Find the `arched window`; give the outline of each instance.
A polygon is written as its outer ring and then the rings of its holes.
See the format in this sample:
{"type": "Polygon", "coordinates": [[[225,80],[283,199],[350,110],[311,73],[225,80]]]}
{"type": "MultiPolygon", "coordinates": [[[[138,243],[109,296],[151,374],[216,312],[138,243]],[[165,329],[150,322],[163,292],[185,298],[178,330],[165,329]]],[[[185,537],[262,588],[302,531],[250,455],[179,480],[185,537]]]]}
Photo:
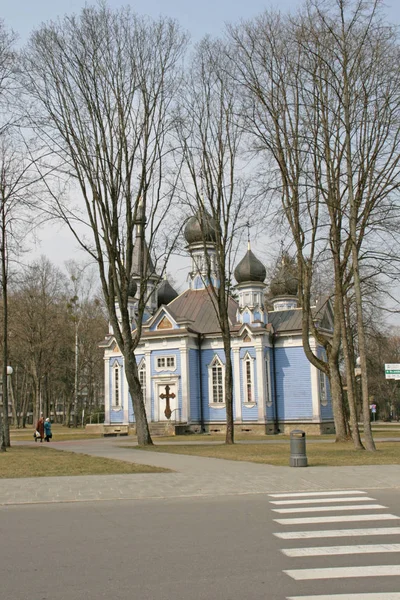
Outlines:
{"type": "Polygon", "coordinates": [[[210,402],[214,404],[224,404],[224,371],[222,363],[218,356],[215,356],[213,360],[209,366],[209,392],[210,402]]]}
{"type": "Polygon", "coordinates": [[[120,387],[120,367],[118,363],[115,363],[113,369],[113,404],[115,407],[119,407],[121,403],[120,398],[121,400],[120,392],[121,394],[120,387]]]}
{"type": "Polygon", "coordinates": [[[138,370],[139,374],[139,380],[141,385],[143,397],[144,399],[146,396],[146,363],[144,359],[140,362],[138,370]]]}
{"type": "Polygon", "coordinates": [[[243,363],[243,378],[244,400],[245,403],[255,403],[254,387],[254,383],[253,366],[254,359],[249,355],[251,354],[246,353],[243,363]]]}

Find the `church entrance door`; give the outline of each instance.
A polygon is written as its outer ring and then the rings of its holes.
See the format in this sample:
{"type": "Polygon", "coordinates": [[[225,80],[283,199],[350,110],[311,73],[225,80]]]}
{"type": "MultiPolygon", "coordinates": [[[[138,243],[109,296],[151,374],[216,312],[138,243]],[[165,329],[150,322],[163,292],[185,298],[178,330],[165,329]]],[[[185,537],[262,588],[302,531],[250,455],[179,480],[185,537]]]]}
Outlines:
{"type": "Polygon", "coordinates": [[[179,420],[179,417],[177,413],[178,403],[177,387],[176,384],[171,382],[172,383],[166,383],[158,384],[159,413],[159,421],[179,420]]]}

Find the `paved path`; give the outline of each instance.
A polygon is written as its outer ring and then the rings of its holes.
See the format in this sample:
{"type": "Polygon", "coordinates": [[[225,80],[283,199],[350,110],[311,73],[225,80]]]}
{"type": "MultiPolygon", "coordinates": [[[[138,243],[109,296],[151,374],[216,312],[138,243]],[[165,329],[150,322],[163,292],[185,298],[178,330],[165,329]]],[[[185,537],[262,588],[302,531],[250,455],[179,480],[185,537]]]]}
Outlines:
{"type": "MultiPolygon", "coordinates": [[[[0,480],[0,505],[64,502],[75,502],[132,499],[205,497],[230,495],[263,494],[275,492],[335,490],[340,489],[370,489],[383,488],[400,489],[400,465],[377,466],[292,468],[174,454],[156,453],[125,447],[133,444],[132,440],[108,439],[57,442],[51,445],[57,449],[169,468],[172,473],[38,478],[0,480]]],[[[20,442],[21,445],[31,445],[31,442],[20,442]]]]}

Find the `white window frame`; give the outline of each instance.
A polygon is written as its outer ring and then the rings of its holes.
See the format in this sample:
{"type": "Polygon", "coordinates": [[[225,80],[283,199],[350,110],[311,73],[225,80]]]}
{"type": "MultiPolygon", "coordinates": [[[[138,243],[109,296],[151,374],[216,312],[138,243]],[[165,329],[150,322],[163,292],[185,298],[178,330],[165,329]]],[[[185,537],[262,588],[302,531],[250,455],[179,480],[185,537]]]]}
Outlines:
{"type": "Polygon", "coordinates": [[[214,356],[208,367],[209,398],[209,405],[216,408],[221,408],[225,407],[225,366],[218,355],[214,355],[214,356]],[[221,379],[221,383],[214,383],[214,379],[213,375],[215,366],[220,369],[221,379]],[[223,388],[215,394],[215,386],[223,388]],[[221,397],[223,400],[215,400],[216,397],[221,397]]]}
{"type": "Polygon", "coordinates": [[[116,361],[112,368],[112,406],[114,410],[122,410],[122,376],[121,378],[122,372],[121,365],[116,361]]]}
{"type": "Polygon", "coordinates": [[[162,356],[156,356],[155,365],[155,369],[157,372],[166,371],[175,371],[177,367],[176,355],[164,355],[162,356]]]}
{"type": "Polygon", "coordinates": [[[242,371],[243,375],[243,403],[247,406],[254,406],[256,403],[255,395],[254,374],[254,358],[247,351],[243,358],[243,367],[242,371]],[[249,390],[250,392],[250,400],[249,397],[249,390]]]}
{"type": "Polygon", "coordinates": [[[147,373],[146,370],[146,360],[143,358],[140,362],[138,366],[138,374],[141,385],[144,400],[146,397],[147,373]]]}

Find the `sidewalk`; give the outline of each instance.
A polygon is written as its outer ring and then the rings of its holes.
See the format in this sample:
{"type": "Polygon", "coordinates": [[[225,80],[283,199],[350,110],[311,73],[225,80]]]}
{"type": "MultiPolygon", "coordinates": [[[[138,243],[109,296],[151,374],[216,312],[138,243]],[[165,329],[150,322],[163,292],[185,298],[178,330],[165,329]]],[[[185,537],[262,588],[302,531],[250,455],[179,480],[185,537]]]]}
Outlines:
{"type": "MultiPolygon", "coordinates": [[[[36,478],[0,480],[0,505],[15,505],[39,503],[99,501],[166,498],[179,498],[255,494],[265,494],[275,492],[389,488],[400,489],[400,465],[344,467],[315,467],[299,468],[283,467],[174,454],[160,453],[124,448],[124,445],[132,445],[132,440],[108,439],[57,442],[52,445],[56,449],[157,466],[171,469],[173,473],[36,478]]],[[[31,442],[19,442],[23,445],[31,445],[31,442]]]]}

